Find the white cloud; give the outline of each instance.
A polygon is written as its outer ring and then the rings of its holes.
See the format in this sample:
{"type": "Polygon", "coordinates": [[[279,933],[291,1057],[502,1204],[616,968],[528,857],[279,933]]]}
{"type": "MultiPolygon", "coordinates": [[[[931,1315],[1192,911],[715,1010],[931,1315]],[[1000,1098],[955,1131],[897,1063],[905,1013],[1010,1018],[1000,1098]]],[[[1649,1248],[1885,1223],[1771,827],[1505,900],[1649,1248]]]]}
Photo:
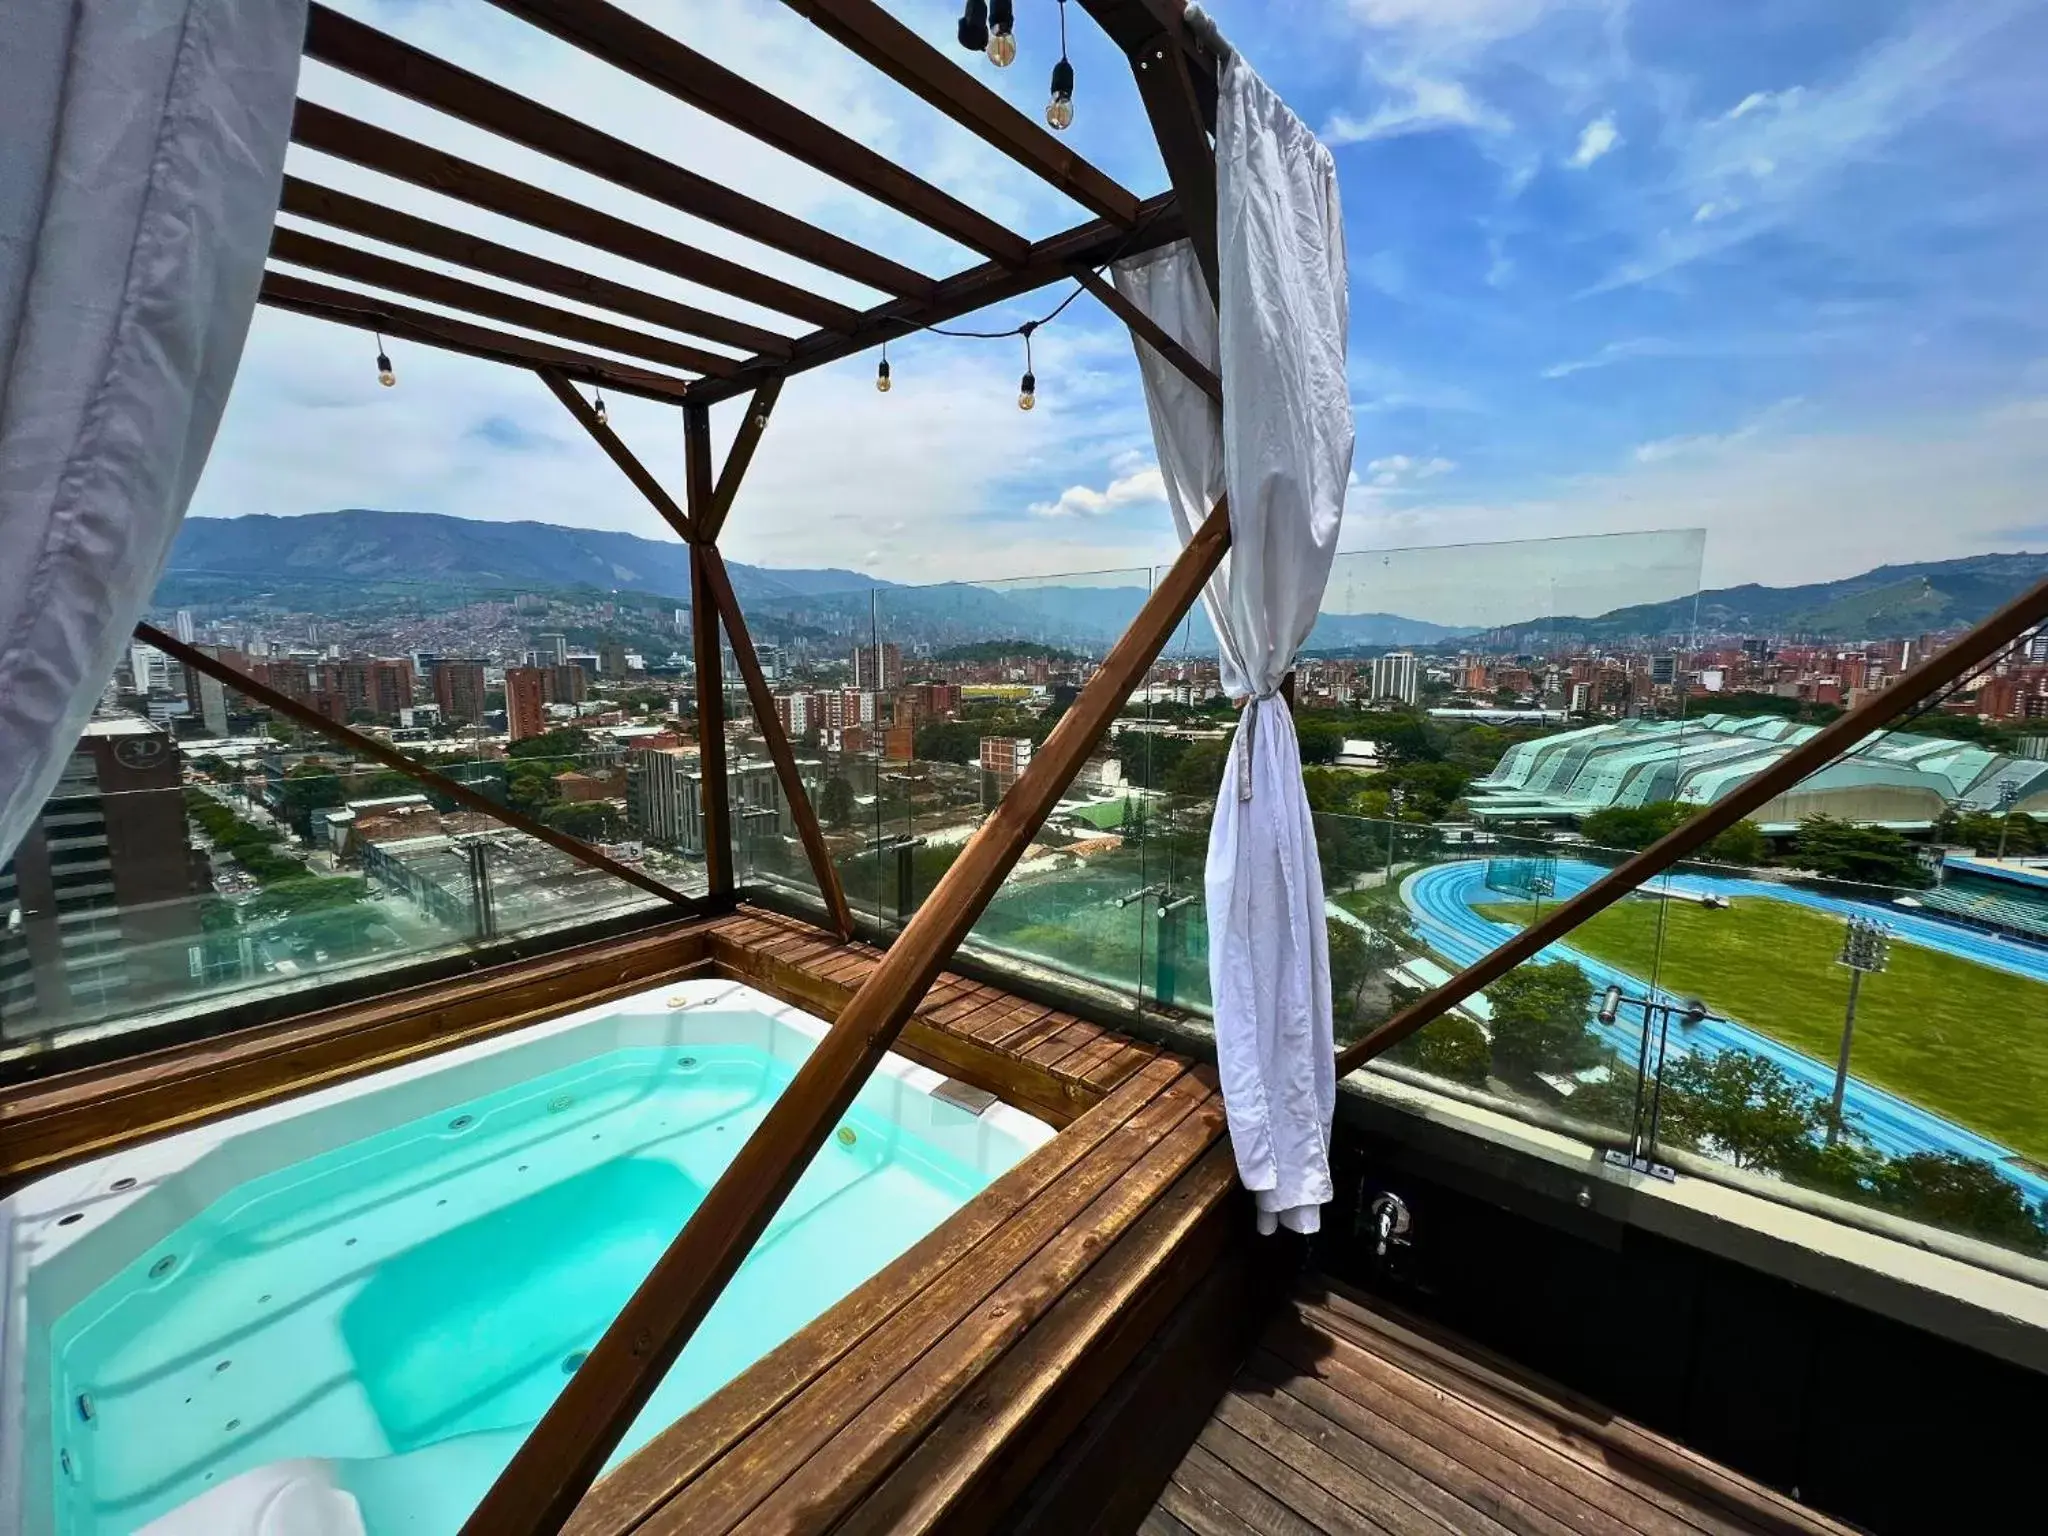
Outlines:
{"type": "Polygon", "coordinates": [[[1574,168],[1585,169],[1615,148],[1621,141],[1621,136],[1615,125],[1612,114],[1606,114],[1587,124],[1581,133],[1576,148],[1567,163],[1574,168]]]}
{"type": "Polygon", "coordinates": [[[1846,75],[1830,83],[1751,92],[1732,108],[1684,126],[1678,142],[1678,165],[1664,188],[1647,189],[1629,203],[1640,250],[1589,291],[1595,293],[1648,281],[1779,228],[1821,218],[1825,195],[1850,168],[1877,158],[1925,118],[1956,100],[1968,58],[2001,26],[2022,13],[2028,0],[1957,0],[1923,9],[1914,23],[1863,53],[1846,75]]]}
{"type": "Polygon", "coordinates": [[[1391,98],[1362,119],[1342,111],[1332,114],[1321,133],[1325,141],[1334,146],[1456,128],[1501,132],[1509,127],[1506,119],[1477,100],[1464,85],[1454,80],[1412,76],[1388,82],[1391,98]]]}
{"type": "Polygon", "coordinates": [[[1388,489],[1435,479],[1457,469],[1456,462],[1439,456],[1419,457],[1403,454],[1396,454],[1371,460],[1366,467],[1366,476],[1373,488],[1388,489]]]}
{"type": "Polygon", "coordinates": [[[1054,501],[1034,503],[1030,510],[1034,516],[1053,518],[1082,516],[1097,517],[1132,506],[1165,503],[1165,490],[1161,471],[1154,465],[1114,478],[1102,491],[1086,485],[1071,485],[1054,501]]]}

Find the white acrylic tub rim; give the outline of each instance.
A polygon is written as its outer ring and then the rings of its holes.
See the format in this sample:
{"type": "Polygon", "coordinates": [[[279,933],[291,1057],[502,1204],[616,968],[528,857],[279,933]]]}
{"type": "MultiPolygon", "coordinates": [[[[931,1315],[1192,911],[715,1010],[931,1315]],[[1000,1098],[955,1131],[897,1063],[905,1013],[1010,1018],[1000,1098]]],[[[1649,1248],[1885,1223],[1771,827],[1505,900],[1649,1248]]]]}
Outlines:
{"type": "MultiPolygon", "coordinates": [[[[48,1440],[45,1342],[29,1328],[31,1286],[37,1291],[43,1316],[59,1315],[147,1248],[229,1190],[257,1175],[615,1050],[717,1043],[751,1045],[795,1066],[825,1036],[827,1024],[754,989],[727,980],[688,979],[227,1118],[52,1174],[0,1201],[0,1272],[6,1284],[0,1327],[0,1536],[32,1536],[24,1507],[28,1446],[48,1440]]],[[[946,1077],[889,1052],[856,1101],[991,1176],[1055,1135],[1053,1127],[1000,1101],[976,1115],[932,1097],[946,1077]]]]}

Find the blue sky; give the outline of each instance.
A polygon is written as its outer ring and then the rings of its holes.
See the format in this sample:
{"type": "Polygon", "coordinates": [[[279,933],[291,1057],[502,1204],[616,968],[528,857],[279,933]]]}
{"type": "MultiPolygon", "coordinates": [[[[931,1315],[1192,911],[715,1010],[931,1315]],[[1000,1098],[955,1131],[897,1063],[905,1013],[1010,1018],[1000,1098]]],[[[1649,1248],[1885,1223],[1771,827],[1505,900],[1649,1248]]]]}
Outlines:
{"type": "MultiPolygon", "coordinates": [[[[1702,526],[1707,582],[1824,580],[1879,563],[2048,545],[2048,182],[2048,5],[2039,0],[1263,0],[1215,0],[1224,30],[1336,151],[1347,218],[1358,455],[1343,548],[1362,549],[1702,526]]],[[[735,557],[775,565],[845,565],[908,581],[1150,565],[1171,551],[1128,340],[1086,297],[1038,337],[1039,411],[1015,410],[1021,347],[929,337],[891,348],[898,388],[879,397],[865,358],[793,381],[727,534],[735,557]]],[[[401,387],[376,389],[367,339],[314,322],[262,312],[195,511],[213,515],[369,505],[661,532],[658,522],[532,378],[395,344],[401,387]]],[[[970,253],[471,0],[353,0],[349,12],[936,275],[973,264],[970,253]]],[[[1082,212],[834,46],[773,0],[675,0],[642,8],[651,20],[1029,234],[1052,233],[1082,212]]],[[[859,303],[873,294],[309,65],[302,92],[859,303]]],[[[1165,180],[1123,61],[1073,5],[1077,149],[1130,186],[1155,191],[1165,180]]],[[[551,255],[570,254],[546,238],[295,149],[295,171],[551,255]]],[[[954,55],[1035,115],[1055,52],[1055,0],[1019,0],[1020,61],[1009,72],[954,55]]],[[[671,484],[681,485],[674,413],[628,400],[613,419],[671,484]]],[[[894,2],[890,9],[947,46],[958,4],[894,2]]],[[[682,298],[708,297],[620,261],[583,264],[682,298]]],[[[1055,289],[987,317],[1011,322],[1051,308],[1055,289]]]]}

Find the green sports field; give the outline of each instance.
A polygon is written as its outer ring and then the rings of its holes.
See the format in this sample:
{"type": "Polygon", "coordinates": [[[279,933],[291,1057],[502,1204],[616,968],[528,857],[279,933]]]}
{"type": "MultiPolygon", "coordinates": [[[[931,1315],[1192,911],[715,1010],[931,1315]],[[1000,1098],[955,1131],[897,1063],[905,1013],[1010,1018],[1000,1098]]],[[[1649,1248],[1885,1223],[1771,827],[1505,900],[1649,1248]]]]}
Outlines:
{"type": "MultiPolygon", "coordinates": [[[[1895,941],[1889,970],[1865,979],[1859,1004],[1851,1073],[2013,1148],[2036,1163],[2048,1164],[2048,985],[1895,941]]],[[[1658,953],[1659,901],[1641,898],[1625,901],[1590,920],[1566,939],[1568,947],[1683,996],[1700,996],[1712,1008],[1830,1065],[1838,1051],[1849,977],[1835,962],[1844,926],[1839,919],[1768,898],[1740,899],[1721,911],[1673,900],[1666,911],[1661,960],[1658,953]]],[[[1531,918],[1529,905],[1494,903],[1477,909],[1492,920],[1522,926],[1531,918]]]]}

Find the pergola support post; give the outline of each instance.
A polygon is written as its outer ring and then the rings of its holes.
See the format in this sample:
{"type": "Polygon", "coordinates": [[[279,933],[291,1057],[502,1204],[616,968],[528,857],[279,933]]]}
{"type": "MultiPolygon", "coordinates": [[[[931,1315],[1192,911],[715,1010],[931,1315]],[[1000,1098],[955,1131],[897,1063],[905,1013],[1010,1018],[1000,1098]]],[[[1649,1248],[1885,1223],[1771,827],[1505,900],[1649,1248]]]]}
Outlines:
{"type": "MultiPolygon", "coordinates": [[[[737,667],[827,909],[841,938],[852,937],[852,918],[837,872],[759,663],[759,659],[715,541],[780,391],[779,379],[758,388],[708,504],[696,499],[690,512],[681,508],[565,378],[551,370],[541,370],[542,380],[691,550],[692,630],[699,677],[700,789],[709,870],[714,815],[724,818],[725,883],[712,882],[713,893],[731,892],[729,799],[723,769],[723,681],[716,622],[724,623],[737,667]],[[703,686],[707,649],[714,683],[719,771],[715,780],[706,758],[706,700],[703,686]]],[[[698,464],[693,412],[709,414],[706,407],[685,409],[686,447],[690,454],[691,493],[702,496],[701,484],[709,480],[708,436],[704,438],[703,464],[698,464]]]]}

